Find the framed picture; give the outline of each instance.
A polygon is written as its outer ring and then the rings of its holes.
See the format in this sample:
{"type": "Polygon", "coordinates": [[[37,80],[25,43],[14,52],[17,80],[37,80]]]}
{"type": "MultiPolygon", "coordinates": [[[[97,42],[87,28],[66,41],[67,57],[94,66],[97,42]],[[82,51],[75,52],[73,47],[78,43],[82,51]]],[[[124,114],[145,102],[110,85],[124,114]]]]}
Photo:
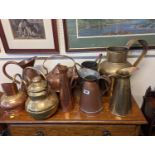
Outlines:
{"type": "Polygon", "coordinates": [[[57,29],[56,20],[54,19],[6,19],[2,19],[0,22],[0,35],[6,53],[21,53],[19,54],[26,53],[36,53],[59,52],[57,29]]]}
{"type": "MultiPolygon", "coordinates": [[[[148,42],[150,48],[154,48],[155,46],[155,19],[66,19],[68,20],[63,20],[64,28],[65,39],[66,49],[68,51],[91,51],[102,50],[110,46],[125,46],[128,41],[133,38],[137,38],[145,40],[148,42]]],[[[136,46],[136,48],[140,48],[138,47],[136,46]]]]}

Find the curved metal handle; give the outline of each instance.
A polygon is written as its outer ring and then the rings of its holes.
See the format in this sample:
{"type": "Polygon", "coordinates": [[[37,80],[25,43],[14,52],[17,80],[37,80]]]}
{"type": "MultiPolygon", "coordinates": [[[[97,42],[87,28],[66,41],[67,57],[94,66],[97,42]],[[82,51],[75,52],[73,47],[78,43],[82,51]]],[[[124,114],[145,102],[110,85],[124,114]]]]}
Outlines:
{"type": "Polygon", "coordinates": [[[103,136],[111,136],[112,135],[110,131],[105,129],[103,131],[103,136]]]}
{"type": "MultiPolygon", "coordinates": [[[[25,69],[24,67],[23,73],[24,75],[27,69],[31,69],[35,71],[40,73],[46,81],[46,77],[43,72],[39,70],[34,67],[26,67],[25,69]]],[[[26,76],[28,82],[29,81],[32,79],[28,79],[26,76]]]]}
{"type": "Polygon", "coordinates": [[[129,50],[135,43],[140,43],[138,44],[142,45],[143,50],[139,57],[137,59],[133,64],[134,67],[136,67],[141,60],[146,54],[148,50],[148,43],[144,40],[135,39],[131,39],[131,41],[130,39],[126,45],[126,46],[129,50]]]}
{"type": "Polygon", "coordinates": [[[56,54],[54,55],[53,55],[49,57],[46,58],[43,62],[43,67],[46,71],[46,74],[48,74],[48,70],[46,66],[45,67],[45,62],[51,58],[59,58],[57,57],[63,58],[67,58],[72,60],[74,64],[73,66],[74,66],[76,62],[75,61],[73,58],[66,55],[60,55],[56,54]]]}
{"type": "MultiPolygon", "coordinates": [[[[15,61],[9,61],[5,63],[2,68],[4,75],[11,80],[13,80],[13,77],[8,74],[6,70],[6,67],[11,64],[14,64],[19,66],[19,67],[21,66],[17,64],[19,63],[15,61]]],[[[20,81],[16,80],[15,81],[16,83],[20,83],[20,81]]]]}
{"type": "Polygon", "coordinates": [[[37,133],[33,136],[45,136],[44,132],[39,130],[35,132],[37,133]]]}
{"type": "Polygon", "coordinates": [[[111,81],[109,77],[107,76],[102,75],[101,74],[100,79],[102,79],[106,82],[105,85],[106,89],[102,91],[102,95],[104,95],[110,88],[111,81]]]}

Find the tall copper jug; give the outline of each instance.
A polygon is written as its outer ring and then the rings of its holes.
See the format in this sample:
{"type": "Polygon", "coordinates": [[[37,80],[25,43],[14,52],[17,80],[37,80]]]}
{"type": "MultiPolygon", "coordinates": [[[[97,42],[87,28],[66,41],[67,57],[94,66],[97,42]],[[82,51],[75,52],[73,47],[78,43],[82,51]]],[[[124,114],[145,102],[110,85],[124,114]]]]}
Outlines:
{"type": "Polygon", "coordinates": [[[136,67],[141,60],[146,54],[148,49],[148,45],[146,41],[144,40],[135,39],[130,39],[125,47],[118,46],[114,47],[108,47],[107,50],[107,60],[103,61],[99,66],[99,70],[101,74],[104,74],[113,75],[119,70],[124,68],[131,67],[131,66],[136,67]],[[142,46],[143,50],[142,52],[136,61],[132,64],[127,61],[128,52],[134,44],[136,44],[138,43],[142,46]]]}
{"type": "Polygon", "coordinates": [[[59,64],[58,67],[59,72],[60,74],[59,73],[60,87],[60,103],[61,107],[64,112],[70,111],[72,109],[73,105],[71,90],[71,85],[72,85],[67,75],[68,68],[65,66],[59,64]]]}
{"type": "Polygon", "coordinates": [[[81,68],[78,72],[79,75],[82,79],[83,80],[82,85],[82,90],[80,98],[80,107],[81,111],[86,113],[89,114],[95,114],[99,112],[103,109],[103,98],[104,93],[108,91],[110,83],[109,78],[105,76],[100,76],[99,72],[96,71],[91,69],[85,68],[81,68]],[[105,86],[106,86],[104,90],[101,90],[99,86],[99,80],[103,80],[105,82],[105,86]]]}
{"type": "Polygon", "coordinates": [[[62,59],[66,58],[71,60],[73,63],[74,64],[70,67],[66,67],[68,68],[67,70],[67,74],[66,74],[68,78],[69,81],[73,81],[77,78],[76,74],[75,63],[74,59],[68,56],[64,55],[55,55],[57,54],[53,55],[45,59],[43,63],[43,67],[46,71],[47,72],[46,77],[46,78],[50,85],[52,89],[56,91],[56,92],[60,92],[60,80],[59,75],[60,77],[60,72],[58,68],[59,64],[58,64],[50,71],[47,70],[49,69],[45,66],[45,62],[50,58],[58,58],[62,59]]]}
{"type": "Polygon", "coordinates": [[[118,72],[117,70],[117,76],[116,74],[115,79],[114,86],[112,94],[110,101],[111,110],[114,115],[123,116],[127,115],[130,111],[132,106],[131,95],[130,78],[130,73],[127,71],[123,70],[119,70],[118,72]]]}
{"type": "MultiPolygon", "coordinates": [[[[24,70],[24,68],[29,67],[35,66],[34,65],[36,58],[37,57],[33,57],[31,58],[25,59],[19,62],[13,61],[9,61],[4,64],[2,70],[3,68],[3,72],[5,76],[11,80],[13,80],[13,78],[7,71],[7,69],[8,65],[12,65],[13,64],[18,66],[24,70]]],[[[26,81],[27,79],[31,79],[37,75],[37,74],[34,70],[30,69],[28,69],[23,73],[22,74],[22,78],[26,81]]],[[[18,83],[20,83],[20,81],[16,79],[15,81],[18,83]]]]}

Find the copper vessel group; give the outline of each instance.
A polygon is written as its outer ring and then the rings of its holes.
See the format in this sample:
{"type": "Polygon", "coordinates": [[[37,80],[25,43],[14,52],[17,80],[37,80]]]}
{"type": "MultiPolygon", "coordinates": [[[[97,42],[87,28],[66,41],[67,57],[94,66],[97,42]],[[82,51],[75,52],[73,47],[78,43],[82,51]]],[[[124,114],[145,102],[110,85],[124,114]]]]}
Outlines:
{"type": "Polygon", "coordinates": [[[104,95],[108,92],[110,92],[110,104],[111,112],[115,115],[120,116],[124,116],[128,114],[132,108],[131,95],[130,79],[131,73],[128,71],[132,68],[135,68],[141,60],[146,54],[148,49],[148,45],[146,41],[137,39],[132,39],[123,47],[107,47],[107,60],[102,61],[102,53],[93,61],[85,61],[79,64],[71,57],[64,55],[53,55],[44,59],[42,67],[46,72],[45,74],[41,71],[35,68],[34,65],[37,57],[34,57],[20,61],[21,62],[11,61],[6,62],[3,66],[3,74],[13,82],[7,83],[2,83],[1,86],[3,91],[0,95],[0,108],[5,111],[7,111],[26,108],[24,109],[35,119],[46,119],[50,117],[56,113],[59,108],[61,109],[61,112],[70,112],[74,107],[74,99],[73,92],[80,86],[79,104],[79,108],[82,113],[88,114],[96,114],[103,110],[104,99],[104,95]],[[128,52],[135,43],[141,44],[143,50],[137,60],[132,64],[127,61],[128,52]],[[66,66],[59,63],[55,65],[53,69],[49,70],[44,63],[50,58],[70,59],[74,64],[71,66],[66,66]],[[12,64],[16,65],[23,69],[21,75],[19,73],[13,76],[8,73],[7,67],[12,64]],[[18,83],[20,86],[16,87],[18,83]]]}

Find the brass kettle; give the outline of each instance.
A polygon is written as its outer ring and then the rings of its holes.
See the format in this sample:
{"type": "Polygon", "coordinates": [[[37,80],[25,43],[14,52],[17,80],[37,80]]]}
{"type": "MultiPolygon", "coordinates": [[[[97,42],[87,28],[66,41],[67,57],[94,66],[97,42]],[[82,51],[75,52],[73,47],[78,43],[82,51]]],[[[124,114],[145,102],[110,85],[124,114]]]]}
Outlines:
{"type": "Polygon", "coordinates": [[[101,74],[113,75],[116,74],[117,71],[121,69],[131,67],[131,66],[136,67],[141,60],[146,54],[148,49],[148,45],[146,41],[145,40],[131,39],[131,41],[130,39],[125,47],[118,47],[120,46],[114,47],[108,47],[107,50],[107,60],[100,63],[99,68],[100,69],[98,69],[101,74]],[[136,61],[132,64],[127,61],[127,56],[128,52],[133,45],[137,43],[139,43],[143,48],[143,50],[141,54],[136,61]]]}
{"type": "Polygon", "coordinates": [[[17,84],[15,82],[16,77],[19,76],[21,79],[21,86],[23,82],[22,80],[22,76],[21,78],[20,74],[16,74],[13,79],[13,82],[9,83],[2,83],[1,85],[4,92],[2,96],[1,95],[0,104],[1,109],[5,110],[3,111],[8,111],[17,110],[24,109],[25,105],[25,100],[26,102],[27,97],[26,93],[21,89],[18,89],[17,84]]]}
{"type": "Polygon", "coordinates": [[[64,55],[51,55],[53,56],[46,58],[48,59],[45,59],[43,63],[43,67],[46,71],[47,75],[46,73],[46,78],[50,85],[51,89],[55,90],[56,92],[60,92],[61,87],[60,76],[60,72],[59,68],[60,64],[58,64],[51,70],[53,71],[48,72],[48,70],[46,66],[45,67],[45,62],[50,58],[62,58],[60,59],[64,58],[62,59],[66,58],[69,59],[73,62],[73,66],[69,67],[65,66],[67,67],[67,74],[66,74],[69,81],[73,81],[70,83],[74,83],[75,79],[78,78],[76,71],[75,64],[75,63],[74,59],[68,56],[64,55]]]}
{"type": "Polygon", "coordinates": [[[49,89],[49,86],[45,76],[41,71],[36,69],[32,67],[29,67],[27,68],[35,70],[41,74],[33,78],[30,85],[28,86],[27,91],[29,97],[28,98],[26,102],[25,107],[26,110],[33,118],[38,119],[45,119],[51,116],[57,111],[58,107],[58,102],[59,104],[58,98],[55,92],[49,89]]]}

